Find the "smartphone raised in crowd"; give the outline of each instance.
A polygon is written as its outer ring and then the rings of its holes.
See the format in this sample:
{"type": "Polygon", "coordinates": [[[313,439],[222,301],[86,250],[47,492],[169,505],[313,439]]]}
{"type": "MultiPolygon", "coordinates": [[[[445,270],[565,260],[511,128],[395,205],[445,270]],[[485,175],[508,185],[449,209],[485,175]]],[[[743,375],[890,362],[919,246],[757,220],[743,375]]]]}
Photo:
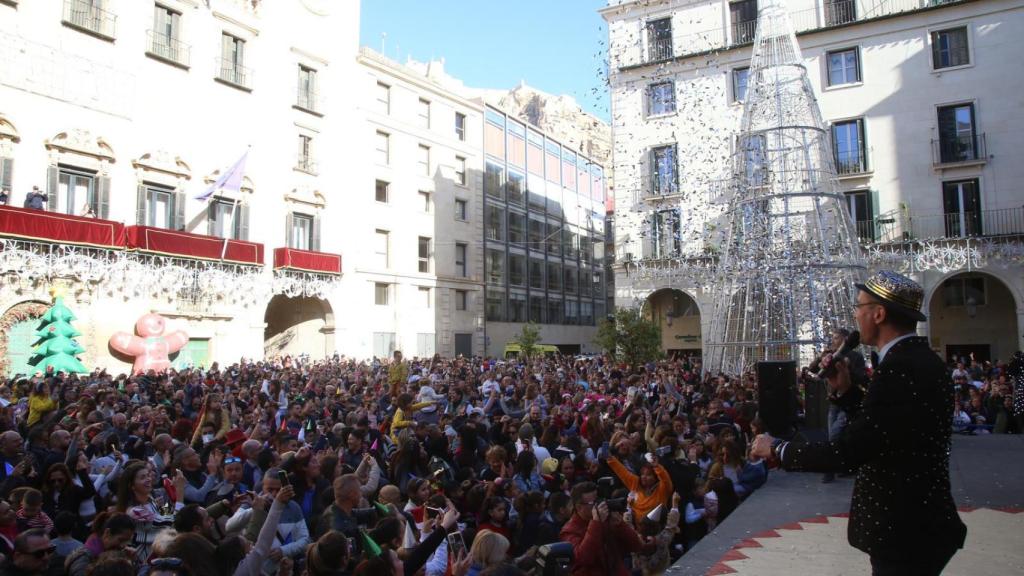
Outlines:
{"type": "Polygon", "coordinates": [[[461,532],[453,532],[448,534],[447,538],[451,551],[450,553],[452,558],[458,557],[466,551],[466,546],[463,538],[461,532]]]}

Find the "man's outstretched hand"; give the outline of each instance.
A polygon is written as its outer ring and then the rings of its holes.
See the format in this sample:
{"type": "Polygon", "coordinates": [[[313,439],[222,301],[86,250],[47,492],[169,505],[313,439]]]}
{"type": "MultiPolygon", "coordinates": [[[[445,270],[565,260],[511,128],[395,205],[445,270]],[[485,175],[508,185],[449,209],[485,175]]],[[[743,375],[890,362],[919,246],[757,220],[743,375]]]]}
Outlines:
{"type": "Polygon", "coordinates": [[[769,459],[773,454],[773,449],[774,438],[768,434],[763,433],[756,436],[751,446],[750,452],[752,457],[764,459],[769,459]]]}

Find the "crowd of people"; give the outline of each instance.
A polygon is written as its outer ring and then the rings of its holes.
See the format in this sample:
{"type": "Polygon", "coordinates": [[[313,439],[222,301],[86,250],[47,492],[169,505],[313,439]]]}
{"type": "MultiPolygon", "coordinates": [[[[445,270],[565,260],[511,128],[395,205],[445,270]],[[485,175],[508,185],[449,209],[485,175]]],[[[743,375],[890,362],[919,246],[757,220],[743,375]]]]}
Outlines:
{"type": "MultiPolygon", "coordinates": [[[[633,574],[658,574],[734,511],[740,502],[767,481],[768,463],[750,456],[749,441],[761,431],[753,372],[736,377],[705,373],[698,359],[678,357],[631,368],[600,357],[550,356],[523,361],[457,357],[404,360],[398,352],[393,358],[359,361],[338,356],[317,361],[296,357],[128,376],[98,370],[85,375],[41,374],[10,379],[0,389],[0,575],[114,576],[142,573],[153,576],[324,575],[633,574]]],[[[981,373],[981,387],[970,384],[969,406],[980,396],[980,409],[1004,405],[1009,368],[1001,364],[981,373]]]]}

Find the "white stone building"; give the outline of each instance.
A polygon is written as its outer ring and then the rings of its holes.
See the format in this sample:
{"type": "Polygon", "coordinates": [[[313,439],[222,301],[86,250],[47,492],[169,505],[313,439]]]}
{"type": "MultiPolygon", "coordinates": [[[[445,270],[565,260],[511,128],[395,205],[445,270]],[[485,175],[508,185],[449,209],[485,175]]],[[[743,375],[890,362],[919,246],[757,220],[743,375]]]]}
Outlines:
{"type": "MultiPolygon", "coordinates": [[[[925,286],[928,321],[918,328],[942,355],[1005,359],[1024,344],[1024,245],[1024,190],[1020,187],[1024,166],[1012,159],[1024,143],[1024,117],[1020,113],[1024,86],[1014,42],[1024,31],[1024,2],[1017,0],[791,0],[788,8],[824,119],[830,124],[839,179],[871,266],[898,269],[918,279],[925,286]]],[[[648,305],[663,326],[664,349],[698,351],[711,322],[707,282],[720,242],[720,215],[728,199],[728,176],[740,117],[757,11],[756,0],[611,0],[601,12],[609,26],[616,231],[616,304],[622,306],[648,305]]]]}
{"type": "Polygon", "coordinates": [[[316,358],[336,351],[335,320],[343,310],[366,308],[347,297],[339,258],[358,243],[349,233],[363,216],[348,206],[362,166],[356,96],[350,85],[357,72],[359,3],[322,0],[271,2],[251,0],[55,0],[44,2],[3,0],[0,11],[0,184],[12,189],[11,208],[0,214],[0,357],[4,373],[24,372],[36,316],[51,284],[67,285],[66,303],[77,314],[85,365],[125,369],[127,359],[113,356],[106,343],[114,331],[131,331],[137,317],[150,311],[165,314],[172,329],[184,329],[192,338],[176,361],[206,365],[268,354],[305,352],[316,358]],[[249,149],[241,191],[220,193],[207,203],[194,198],[249,149]],[[31,212],[19,208],[34,185],[49,196],[45,211],[31,212]],[[96,220],[70,216],[92,211],[96,220]]]}
{"type": "Polygon", "coordinates": [[[338,330],[339,348],[358,355],[388,355],[397,348],[408,357],[484,353],[484,329],[483,254],[481,249],[483,106],[449,89],[437,74],[414,65],[402,65],[364,47],[358,55],[359,72],[352,90],[360,95],[360,115],[366,120],[354,134],[365,150],[362,170],[347,201],[347,209],[357,217],[346,232],[351,242],[352,265],[344,278],[347,320],[338,330]]]}

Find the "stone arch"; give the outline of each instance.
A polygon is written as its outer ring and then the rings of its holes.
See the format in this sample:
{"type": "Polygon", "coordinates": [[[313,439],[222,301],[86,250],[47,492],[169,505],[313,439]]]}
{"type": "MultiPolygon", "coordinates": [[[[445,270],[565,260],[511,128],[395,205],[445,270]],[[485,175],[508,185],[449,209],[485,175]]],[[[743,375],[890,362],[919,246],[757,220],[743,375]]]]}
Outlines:
{"type": "Polygon", "coordinates": [[[15,326],[20,323],[37,321],[48,309],[48,304],[40,300],[24,300],[9,307],[0,317],[0,377],[6,378],[14,374],[10,374],[12,361],[15,360],[11,355],[9,339],[15,326]]]}
{"type": "Polygon", "coordinates": [[[944,275],[927,291],[925,309],[928,317],[927,330],[933,347],[948,361],[954,356],[965,356],[973,352],[979,360],[1006,360],[1021,347],[1020,318],[1022,309],[1020,296],[1014,288],[1014,284],[1001,274],[990,270],[976,271],[959,270],[944,275]]]}
{"type": "Polygon", "coordinates": [[[680,351],[688,354],[701,354],[703,339],[701,322],[702,314],[700,306],[695,296],[684,290],[672,287],[664,287],[653,291],[644,298],[641,309],[644,314],[659,324],[662,332],[662,350],[668,352],[680,351]]]}
{"type": "Polygon", "coordinates": [[[327,300],[311,297],[289,297],[279,293],[273,297],[268,304],[264,317],[265,326],[264,335],[264,349],[266,356],[295,355],[305,352],[315,359],[324,357],[333,352],[334,343],[335,320],[332,306],[327,300]]]}
{"type": "Polygon", "coordinates": [[[9,140],[19,144],[20,141],[20,136],[18,130],[10,120],[4,115],[0,113],[0,140],[9,140]]]}

